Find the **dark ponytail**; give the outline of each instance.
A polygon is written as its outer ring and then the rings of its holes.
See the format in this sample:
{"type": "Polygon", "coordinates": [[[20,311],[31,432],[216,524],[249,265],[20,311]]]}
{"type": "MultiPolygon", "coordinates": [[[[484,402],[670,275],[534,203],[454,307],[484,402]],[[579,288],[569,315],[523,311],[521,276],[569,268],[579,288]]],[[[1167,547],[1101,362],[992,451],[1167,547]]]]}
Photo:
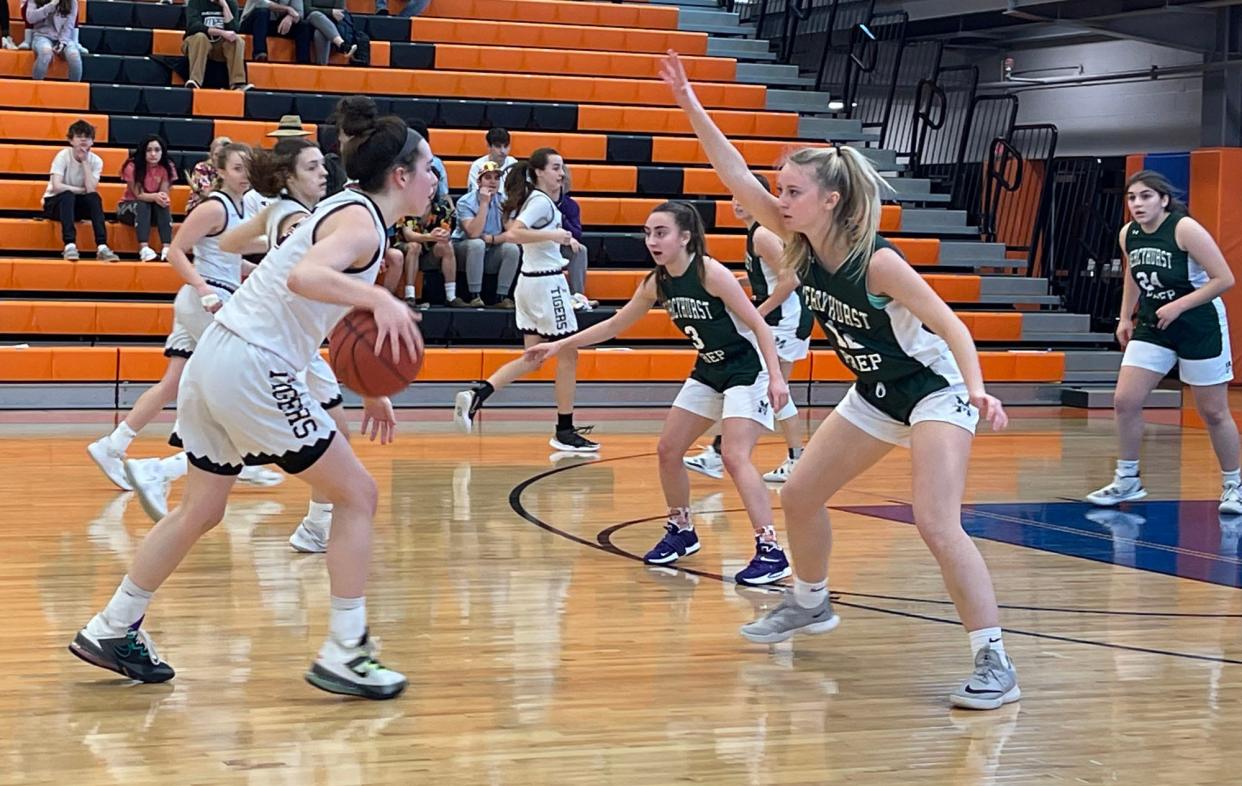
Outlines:
{"type": "MultiPolygon", "coordinates": [[[[516,216],[529,197],[537,188],[535,180],[535,171],[545,169],[548,165],[550,157],[559,154],[554,148],[544,147],[535,150],[528,159],[517,163],[508,170],[504,183],[505,200],[502,206],[502,213],[506,220],[516,216]]],[[[557,197],[550,195],[555,203],[557,197]]]]}
{"type": "Polygon", "coordinates": [[[351,97],[338,104],[338,117],[341,129],[352,137],[341,152],[347,176],[356,181],[363,191],[374,193],[382,190],[388,173],[397,167],[413,168],[419,158],[419,147],[423,139],[418,133],[408,129],[404,121],[395,116],[375,117],[374,101],[354,101],[357,97],[351,97]]]}
{"type": "Polygon", "coordinates": [[[317,149],[317,145],[306,137],[281,139],[272,150],[257,149],[253,151],[248,165],[249,177],[252,188],[266,197],[277,197],[286,186],[287,180],[295,174],[298,158],[305,149],[317,149]]]}
{"type": "Polygon", "coordinates": [[[1163,197],[1167,197],[1168,201],[1166,208],[1169,213],[1174,213],[1188,216],[1189,212],[1187,204],[1177,196],[1177,191],[1169,180],[1163,175],[1153,170],[1142,170],[1129,177],[1126,182],[1126,191],[1136,184],[1140,182],[1163,197]]]}
{"type": "MultiPolygon", "coordinates": [[[[680,232],[688,232],[690,237],[686,247],[686,252],[690,259],[690,265],[700,282],[705,281],[706,232],[703,220],[699,212],[688,202],[677,200],[669,200],[655,207],[650,213],[666,213],[672,216],[675,224],[680,232]]],[[[666,284],[670,277],[665,267],[657,266],[646,278],[654,277],[658,295],[663,298],[666,284]]]]}

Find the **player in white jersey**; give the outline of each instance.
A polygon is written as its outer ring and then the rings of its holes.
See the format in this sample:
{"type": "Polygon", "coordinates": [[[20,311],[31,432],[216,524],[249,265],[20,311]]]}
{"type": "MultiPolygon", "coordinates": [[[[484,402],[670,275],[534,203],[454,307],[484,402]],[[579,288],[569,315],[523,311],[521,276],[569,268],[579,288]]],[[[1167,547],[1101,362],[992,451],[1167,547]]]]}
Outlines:
{"type": "MultiPolygon", "coordinates": [[[[345,160],[348,173],[359,185],[323,201],[278,248],[270,253],[202,336],[201,349],[188,364],[179,397],[180,428],[191,466],[182,502],[148,533],[111,601],[74,638],[69,650],[89,663],[144,682],[163,682],[175,676],[172,668],[160,659],[141,625],[153,592],[169,577],[200,537],[221,521],[232,485],[243,465],[274,463],[303,479],[333,502],[333,530],[327,556],[331,593],[330,633],[305,679],[322,690],[374,699],[393,698],[407,686],[404,676],[381,665],[367,634],[365,596],[377,486],[346,440],[336,438],[335,425],[300,377],[335,324],[354,306],[372,311],[378,331],[377,349],[394,358],[423,351],[413,311],[374,283],[386,245],[386,229],[400,216],[425,212],[434,185],[428,144],[396,117],[372,120],[348,143],[345,160]]],[[[394,434],[395,416],[388,398],[364,399],[363,428],[386,444],[394,434]]]]}
{"type": "MultiPolygon", "coordinates": [[[[226,253],[265,254],[280,244],[323,197],[326,186],[326,173],[322,153],[314,142],[304,138],[291,138],[280,141],[272,151],[255,150],[249,159],[248,170],[252,193],[257,194],[269,204],[220,237],[219,248],[226,253]]],[[[126,473],[146,511],[156,521],[167,514],[167,495],[169,484],[185,474],[186,462],[182,460],[165,472],[171,462],[165,459],[130,459],[125,462],[126,473]]],[[[332,416],[342,434],[348,434],[348,425],[341,408],[342,399],[339,385],[327,362],[317,355],[307,372],[308,382],[312,394],[332,416]]],[[[326,531],[332,506],[324,500],[313,499],[307,517],[313,529],[305,530],[301,527],[295,532],[293,544],[300,551],[323,552],[326,548],[326,531]],[[322,537],[310,537],[310,533],[323,530],[322,537]]]]}
{"type": "MultiPolygon", "coordinates": [[[[125,476],[125,452],[134,438],[166,406],[177,399],[179,381],[186,363],[212,316],[240,285],[243,261],[239,255],[223,252],[218,246],[219,236],[243,221],[242,199],[249,186],[247,167],[250,150],[246,145],[231,143],[219,148],[214,161],[221,185],[191,211],[173,238],[168,260],[186,283],[178,291],[174,304],[174,322],[172,331],[166,340],[164,354],[170,359],[162,378],[142,395],[114,431],[89,445],[88,453],[109,479],[124,490],[132,490],[132,482],[125,476]]],[[[264,485],[280,483],[281,475],[256,467],[242,479],[264,485]]],[[[164,468],[168,474],[184,473],[185,459],[183,452],[165,459],[164,468]]]]}
{"type": "MultiPolygon", "coordinates": [[[[520,278],[514,289],[517,328],[523,333],[526,348],[574,334],[578,329],[572,298],[563,270],[567,264],[560,247],[570,244],[573,236],[561,226],[562,217],[551,194],[559,194],[564,177],[564,160],[553,148],[539,148],[533,152],[529,160],[520,162],[509,169],[505,182],[503,214],[509,221],[505,230],[506,239],[521,244],[520,278]]],[[[600,445],[584,436],[589,428],[574,428],[573,417],[578,353],[574,349],[558,356],[554,387],[557,410],[557,426],[550,445],[557,450],[578,453],[597,453],[600,445]]],[[[461,431],[471,433],[475,415],[489,396],[519,378],[536,371],[539,365],[524,356],[507,363],[485,380],[456,395],[454,417],[461,431]]]]}

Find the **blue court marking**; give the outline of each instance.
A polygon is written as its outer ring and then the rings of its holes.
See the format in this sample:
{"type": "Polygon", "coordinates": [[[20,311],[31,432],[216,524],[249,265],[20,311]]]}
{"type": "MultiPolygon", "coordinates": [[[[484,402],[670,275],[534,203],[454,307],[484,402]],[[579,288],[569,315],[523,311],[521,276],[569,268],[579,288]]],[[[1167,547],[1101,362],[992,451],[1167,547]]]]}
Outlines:
{"type": "MultiPolygon", "coordinates": [[[[1053,553],[1236,588],[1242,587],[1242,560],[1238,555],[1239,536],[1242,532],[1242,517],[1220,517],[1217,500],[1168,500],[1130,503],[1119,509],[1100,508],[1084,502],[995,503],[963,505],[963,526],[971,536],[1053,553]]],[[[905,504],[831,506],[837,510],[908,524],[914,523],[911,507],[905,504]]]]}

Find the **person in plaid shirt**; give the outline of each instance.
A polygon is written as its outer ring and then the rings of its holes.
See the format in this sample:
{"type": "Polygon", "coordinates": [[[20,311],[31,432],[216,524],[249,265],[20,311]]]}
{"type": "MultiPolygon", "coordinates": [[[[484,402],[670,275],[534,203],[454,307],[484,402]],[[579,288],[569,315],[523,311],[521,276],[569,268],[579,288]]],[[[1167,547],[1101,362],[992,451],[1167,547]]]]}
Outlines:
{"type": "Polygon", "coordinates": [[[429,206],[427,213],[420,217],[409,216],[398,225],[395,247],[402,251],[404,258],[404,296],[407,302],[414,305],[416,297],[414,283],[415,274],[419,270],[423,259],[427,259],[428,267],[438,267],[444,276],[445,298],[446,304],[451,307],[467,307],[467,303],[456,295],[456,260],[450,238],[457,224],[455,211],[450,197],[437,195],[429,206]]]}

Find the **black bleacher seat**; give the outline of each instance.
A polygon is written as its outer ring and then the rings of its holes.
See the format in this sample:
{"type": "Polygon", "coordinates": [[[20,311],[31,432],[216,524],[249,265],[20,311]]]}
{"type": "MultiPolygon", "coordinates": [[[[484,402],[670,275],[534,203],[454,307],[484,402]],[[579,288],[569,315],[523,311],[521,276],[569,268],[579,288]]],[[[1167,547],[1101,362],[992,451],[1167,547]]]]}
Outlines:
{"type": "Polygon", "coordinates": [[[607,160],[612,163],[620,164],[647,163],[651,161],[652,149],[652,137],[648,135],[631,135],[609,134],[607,145],[607,160]]]}
{"type": "MultiPolygon", "coordinates": [[[[434,44],[417,42],[407,42],[403,43],[392,43],[390,49],[390,67],[422,70],[433,69],[435,64],[435,49],[434,44]]],[[[406,36],[408,40],[408,27],[406,36]]]]}

